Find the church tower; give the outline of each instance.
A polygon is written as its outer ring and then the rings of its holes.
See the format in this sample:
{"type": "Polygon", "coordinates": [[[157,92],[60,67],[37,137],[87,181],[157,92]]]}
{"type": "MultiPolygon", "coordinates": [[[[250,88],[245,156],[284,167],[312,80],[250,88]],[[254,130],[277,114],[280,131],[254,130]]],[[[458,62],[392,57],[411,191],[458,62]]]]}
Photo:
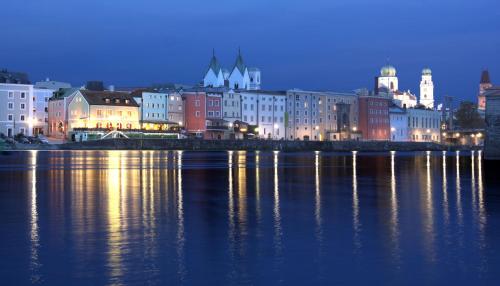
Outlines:
{"type": "Polygon", "coordinates": [[[422,72],[422,77],[420,85],[420,104],[426,107],[426,108],[430,108],[433,109],[434,107],[434,87],[432,79],[432,72],[429,68],[425,68],[422,72]]]}
{"type": "Polygon", "coordinates": [[[213,51],[213,54],[206,73],[205,74],[203,81],[203,86],[206,87],[219,87],[224,86],[224,79],[222,69],[220,65],[218,60],[215,55],[215,51],[213,51]]]}
{"type": "Polygon", "coordinates": [[[381,90],[385,89],[389,91],[394,92],[398,91],[398,79],[396,73],[396,69],[392,66],[388,65],[381,68],[380,75],[378,78],[378,89],[381,90]]]}
{"type": "Polygon", "coordinates": [[[490,80],[489,70],[483,70],[481,77],[479,89],[478,100],[478,108],[480,111],[484,111],[486,107],[486,100],[484,94],[486,90],[487,89],[492,87],[493,86],[490,80]]]}

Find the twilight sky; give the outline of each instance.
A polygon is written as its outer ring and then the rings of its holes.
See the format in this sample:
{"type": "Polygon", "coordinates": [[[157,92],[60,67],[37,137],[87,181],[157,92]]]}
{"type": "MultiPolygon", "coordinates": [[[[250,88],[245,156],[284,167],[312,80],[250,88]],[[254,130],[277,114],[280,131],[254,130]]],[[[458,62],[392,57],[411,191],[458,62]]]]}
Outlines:
{"type": "Polygon", "coordinates": [[[481,70],[487,66],[494,83],[500,84],[500,0],[252,0],[43,0],[15,0],[2,3],[2,20],[4,24],[0,36],[0,68],[28,72],[33,83],[46,77],[79,85],[95,79],[119,86],[136,86],[162,82],[195,83],[201,80],[209,62],[213,47],[224,66],[232,68],[239,45],[247,65],[262,68],[264,89],[279,89],[296,88],[320,90],[349,91],[362,87],[373,87],[373,79],[387,60],[397,68],[401,89],[409,89],[418,94],[421,68],[429,66],[433,71],[437,100],[446,94],[462,99],[475,100],[481,70]]]}

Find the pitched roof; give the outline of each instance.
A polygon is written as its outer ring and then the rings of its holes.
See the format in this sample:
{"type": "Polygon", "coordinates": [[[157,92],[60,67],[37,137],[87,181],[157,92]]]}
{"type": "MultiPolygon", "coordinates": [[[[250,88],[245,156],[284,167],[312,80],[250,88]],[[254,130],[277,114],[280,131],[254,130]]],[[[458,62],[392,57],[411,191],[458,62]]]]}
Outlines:
{"type": "Polygon", "coordinates": [[[480,83],[483,84],[487,84],[491,83],[490,78],[489,71],[487,70],[483,70],[481,77],[480,83]]]}
{"type": "Polygon", "coordinates": [[[235,67],[236,68],[240,71],[241,74],[244,74],[246,68],[247,68],[242,57],[241,52],[240,50],[239,50],[237,58],[233,68],[233,71],[235,67]]]}
{"type": "Polygon", "coordinates": [[[129,93],[120,92],[104,91],[99,91],[81,90],[80,92],[84,97],[90,105],[100,105],[119,106],[123,106],[140,107],[137,103],[129,93]]]}
{"type": "Polygon", "coordinates": [[[215,75],[218,75],[221,70],[222,70],[220,65],[215,55],[215,52],[214,52],[209,65],[207,72],[211,70],[213,71],[215,75]]]}

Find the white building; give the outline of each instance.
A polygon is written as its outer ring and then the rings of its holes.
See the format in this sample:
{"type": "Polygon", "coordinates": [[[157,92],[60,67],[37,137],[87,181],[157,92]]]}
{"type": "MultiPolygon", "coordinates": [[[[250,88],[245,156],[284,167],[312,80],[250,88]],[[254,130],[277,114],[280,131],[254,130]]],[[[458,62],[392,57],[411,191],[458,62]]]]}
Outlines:
{"type": "Polygon", "coordinates": [[[415,142],[440,142],[441,135],[440,131],[441,119],[441,112],[431,109],[427,109],[423,107],[413,108],[407,109],[408,119],[408,132],[409,140],[415,142]]]}
{"type": "Polygon", "coordinates": [[[231,123],[233,123],[238,120],[242,120],[241,111],[241,94],[236,92],[231,89],[223,92],[222,99],[222,107],[223,119],[231,123]]]}
{"type": "Polygon", "coordinates": [[[411,108],[417,106],[417,97],[409,91],[399,91],[399,84],[396,69],[392,66],[387,65],[383,67],[380,72],[380,75],[377,79],[377,90],[382,92],[386,92],[390,94],[393,98],[393,102],[400,107],[407,108],[411,108]]]}
{"type": "Polygon", "coordinates": [[[397,142],[404,142],[408,141],[408,115],[405,109],[401,108],[398,106],[393,106],[389,108],[391,132],[391,136],[389,140],[397,142]]]}
{"type": "Polygon", "coordinates": [[[203,80],[203,86],[215,88],[220,87],[228,87],[237,90],[261,90],[261,71],[257,68],[247,68],[240,51],[239,52],[232,70],[223,69],[215,55],[213,55],[206,73],[203,80]]]}
{"type": "Polygon", "coordinates": [[[44,81],[36,82],[34,86],[34,88],[41,89],[49,89],[57,91],[62,88],[66,89],[72,87],[71,84],[63,82],[53,81],[48,78],[44,81]]]}
{"type": "Polygon", "coordinates": [[[34,106],[33,107],[33,135],[44,134],[48,134],[48,121],[49,123],[48,116],[48,104],[49,100],[54,94],[54,90],[48,89],[34,88],[33,91],[34,100],[33,102],[34,106]]]}
{"type": "Polygon", "coordinates": [[[0,133],[10,137],[20,133],[30,136],[32,135],[33,127],[33,85],[29,84],[0,83],[0,133]]]}
{"type": "Polygon", "coordinates": [[[265,139],[272,139],[276,140],[285,139],[286,101],[286,92],[276,91],[244,91],[240,94],[242,102],[242,120],[248,124],[258,126],[258,137],[265,139]]]}
{"type": "Polygon", "coordinates": [[[204,87],[223,87],[224,85],[225,78],[223,74],[222,69],[214,53],[210,62],[207,72],[206,72],[204,77],[203,82],[204,87]]]}
{"type": "Polygon", "coordinates": [[[139,106],[139,117],[142,128],[149,130],[165,130],[174,125],[183,125],[183,106],[182,99],[179,93],[175,92],[161,92],[154,90],[137,90],[131,93],[132,95],[139,106]]]}
{"type": "Polygon", "coordinates": [[[422,72],[422,77],[420,85],[420,104],[426,107],[427,108],[433,109],[434,107],[434,87],[432,79],[432,72],[429,68],[425,68],[422,72]]]}

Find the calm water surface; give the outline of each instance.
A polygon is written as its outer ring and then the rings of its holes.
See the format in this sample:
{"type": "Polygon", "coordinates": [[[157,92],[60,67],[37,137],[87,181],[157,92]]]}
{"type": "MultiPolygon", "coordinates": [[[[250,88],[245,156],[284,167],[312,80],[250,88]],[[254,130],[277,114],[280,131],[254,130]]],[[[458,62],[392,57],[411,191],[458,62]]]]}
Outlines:
{"type": "Polygon", "coordinates": [[[0,154],[0,285],[7,285],[265,285],[365,284],[378,285],[500,285],[500,186],[496,166],[484,164],[480,153],[380,153],[376,154],[307,152],[303,153],[255,152],[107,151],[32,152],[0,154]]]}

